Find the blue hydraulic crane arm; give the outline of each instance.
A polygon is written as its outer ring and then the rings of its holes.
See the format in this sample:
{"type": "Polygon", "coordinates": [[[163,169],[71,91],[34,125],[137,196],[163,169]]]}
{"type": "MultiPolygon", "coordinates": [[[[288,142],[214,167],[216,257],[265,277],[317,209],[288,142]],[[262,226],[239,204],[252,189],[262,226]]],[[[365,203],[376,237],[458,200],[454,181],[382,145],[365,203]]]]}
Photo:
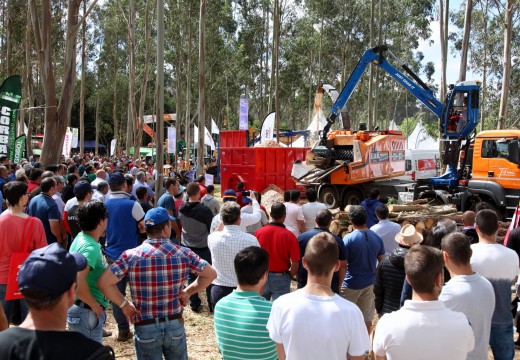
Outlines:
{"type": "Polygon", "coordinates": [[[402,85],[427,107],[431,111],[439,118],[442,114],[443,104],[435,98],[433,91],[412,72],[406,65],[402,65],[403,69],[415,80],[411,79],[393,66],[385,59],[384,52],[388,52],[395,57],[388,49],[387,46],[379,46],[372,49],[368,49],[361,58],[331,109],[330,113],[327,119],[327,123],[323,131],[322,140],[323,146],[327,138],[327,135],[331,127],[341,110],[349,100],[369,64],[372,62],[384,70],[393,78],[402,85]]]}

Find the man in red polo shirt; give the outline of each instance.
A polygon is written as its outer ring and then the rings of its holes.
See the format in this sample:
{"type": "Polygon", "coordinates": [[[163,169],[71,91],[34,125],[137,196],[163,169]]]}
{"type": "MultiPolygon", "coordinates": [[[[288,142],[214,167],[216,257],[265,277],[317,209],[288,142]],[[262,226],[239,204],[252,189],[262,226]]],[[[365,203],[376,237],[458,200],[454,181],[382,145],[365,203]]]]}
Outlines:
{"type": "Polygon", "coordinates": [[[298,273],[300,256],[298,241],[295,235],[290,231],[285,228],[284,223],[286,212],[285,204],[278,202],[271,206],[271,212],[272,222],[256,231],[254,235],[258,240],[261,247],[267,251],[269,255],[269,269],[268,280],[264,289],[263,296],[268,300],[275,300],[280,296],[290,292],[290,286],[291,278],[298,273]]]}

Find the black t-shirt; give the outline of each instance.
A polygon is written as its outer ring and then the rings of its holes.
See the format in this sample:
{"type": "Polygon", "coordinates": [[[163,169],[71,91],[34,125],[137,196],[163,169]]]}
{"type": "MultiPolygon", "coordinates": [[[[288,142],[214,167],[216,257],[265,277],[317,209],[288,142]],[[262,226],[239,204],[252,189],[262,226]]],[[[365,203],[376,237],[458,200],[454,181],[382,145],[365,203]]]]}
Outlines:
{"type": "Polygon", "coordinates": [[[67,220],[70,230],[72,238],[73,240],[81,231],[81,229],[79,225],[78,216],[79,205],[73,205],[67,212],[67,220]]]}
{"type": "Polygon", "coordinates": [[[70,360],[105,359],[115,359],[112,349],[97,342],[89,338],[78,332],[70,331],[37,331],[16,327],[12,327],[4,331],[0,332],[0,359],[5,360],[70,360]],[[99,351],[99,356],[92,356],[99,351]]]}

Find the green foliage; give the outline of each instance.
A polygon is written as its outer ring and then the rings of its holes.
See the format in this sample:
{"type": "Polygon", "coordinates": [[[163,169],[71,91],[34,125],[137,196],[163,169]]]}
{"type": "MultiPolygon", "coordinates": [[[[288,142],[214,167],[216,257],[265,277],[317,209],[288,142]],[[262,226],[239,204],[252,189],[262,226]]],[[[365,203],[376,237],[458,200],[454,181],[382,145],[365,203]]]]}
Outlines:
{"type": "MultiPolygon", "coordinates": [[[[331,84],[341,90],[364,51],[369,47],[370,2],[358,0],[297,0],[282,1],[279,58],[280,128],[306,129],[310,121],[317,85],[323,83],[331,84]]],[[[259,129],[265,117],[274,107],[274,82],[271,78],[273,0],[213,0],[207,1],[206,46],[206,111],[208,128],[211,119],[215,120],[221,129],[238,129],[238,99],[243,96],[249,100],[249,124],[259,129]]],[[[127,21],[129,0],[117,0],[100,3],[88,17],[86,93],[86,139],[94,139],[96,114],[100,116],[102,142],[108,143],[115,134],[122,140],[126,132],[128,93],[128,52],[127,21]]],[[[177,113],[181,135],[185,123],[197,118],[198,90],[198,30],[199,0],[166,0],[165,69],[165,113],[177,113]]],[[[389,44],[392,52],[435,89],[431,79],[436,70],[433,61],[417,51],[419,41],[430,36],[430,23],[433,19],[435,2],[431,0],[391,0],[382,3],[381,19],[377,10],[375,21],[377,32],[381,21],[381,34],[376,34],[381,43],[389,44]]],[[[384,129],[393,120],[402,127],[408,125],[405,135],[411,131],[420,119],[432,136],[438,137],[437,119],[383,71],[377,70],[377,124],[384,129]]],[[[146,0],[135,0],[136,18],[136,44],[137,59],[135,99],[139,102],[144,68],[146,0]]],[[[23,73],[24,7],[26,3],[20,0],[7,2],[17,16],[12,23],[18,31],[12,33],[13,67],[23,73]]],[[[53,1],[53,43],[57,72],[62,71],[64,25],[62,21],[67,12],[65,0],[53,1]]],[[[353,129],[368,119],[367,99],[368,82],[364,75],[348,104],[353,129]]],[[[152,27],[150,74],[145,101],[145,114],[153,114],[155,110],[156,13],[149,22],[152,27]]],[[[71,125],[77,127],[79,115],[79,79],[76,83],[71,125]]],[[[493,37],[495,46],[489,52],[496,56],[490,69],[495,75],[500,64],[499,41],[493,37]]],[[[478,67],[480,62],[477,51],[471,53],[471,66],[478,67]]],[[[37,104],[43,104],[41,84],[36,84],[37,104]]],[[[332,100],[324,96],[323,114],[327,115],[332,100]]],[[[490,112],[497,102],[490,93],[488,105],[490,112]]],[[[499,22],[491,26],[494,36],[498,36],[499,22]]],[[[520,74],[514,71],[515,84],[520,84],[520,74]]],[[[0,24],[0,33],[6,34],[6,24],[0,24]]],[[[32,72],[36,74],[37,62],[33,62],[32,72]]],[[[475,22],[483,14],[475,11],[475,22]]],[[[143,144],[151,140],[144,134],[143,144]]],[[[515,92],[520,85],[512,85],[515,92]]]]}

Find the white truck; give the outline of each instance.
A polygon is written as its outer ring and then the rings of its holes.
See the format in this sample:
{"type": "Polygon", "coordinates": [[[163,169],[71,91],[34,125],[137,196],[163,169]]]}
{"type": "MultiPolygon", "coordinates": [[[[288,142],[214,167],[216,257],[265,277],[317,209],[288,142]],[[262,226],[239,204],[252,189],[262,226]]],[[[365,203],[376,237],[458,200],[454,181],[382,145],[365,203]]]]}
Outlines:
{"type": "Polygon", "coordinates": [[[440,155],[438,150],[422,150],[418,149],[416,150],[406,150],[405,155],[405,175],[396,178],[399,180],[414,181],[421,179],[427,179],[439,176],[440,174],[440,155]]]}

